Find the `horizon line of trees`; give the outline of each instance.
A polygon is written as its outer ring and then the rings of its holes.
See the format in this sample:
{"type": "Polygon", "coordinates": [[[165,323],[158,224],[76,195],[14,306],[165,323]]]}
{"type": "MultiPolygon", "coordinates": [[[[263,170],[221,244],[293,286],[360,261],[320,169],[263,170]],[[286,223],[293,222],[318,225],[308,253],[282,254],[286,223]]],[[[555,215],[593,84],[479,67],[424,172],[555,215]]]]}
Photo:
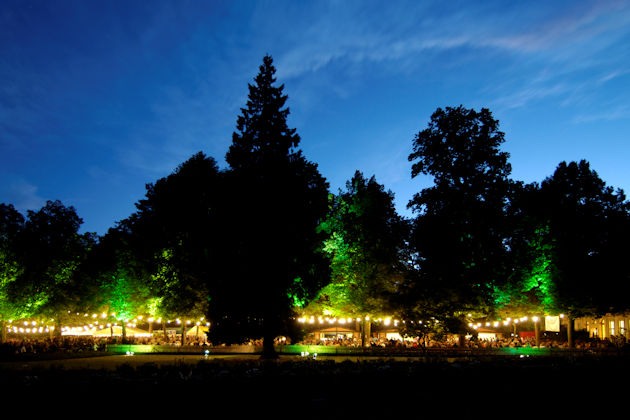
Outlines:
{"type": "MultiPolygon", "coordinates": [[[[427,175],[434,179],[433,185],[418,192],[408,204],[415,216],[409,220],[396,213],[393,193],[358,170],[344,188],[333,194],[317,166],[302,154],[296,129],[287,127],[288,109],[283,85],[277,85],[272,57],[265,56],[238,119],[226,160],[230,167],[220,171],[215,159],[199,151],[167,176],[147,185],[145,196],[136,203],[136,211],[100,237],[78,231],[82,222],[73,207],[49,200],[42,209],[22,215],[10,204],[0,204],[0,320],[3,340],[8,320],[26,318],[54,319],[60,326],[71,312],[109,313],[124,321],[142,313],[156,317],[204,317],[211,322],[210,340],[232,343],[263,336],[264,356],[274,357],[273,340],[279,334],[298,336],[298,327],[291,319],[294,315],[317,314],[365,319],[394,314],[407,319],[427,319],[433,322],[403,324],[401,332],[410,335],[466,331],[466,315],[507,317],[514,313],[567,314],[570,318],[629,310],[630,268],[625,259],[630,253],[630,206],[622,190],[607,186],[586,161],[560,163],[554,173],[539,183],[526,184],[512,179],[508,154],[500,149],[505,136],[489,109],[438,108],[412,142],[412,177],[427,175]]],[[[369,322],[362,322],[363,338],[369,337],[369,322]]]]}

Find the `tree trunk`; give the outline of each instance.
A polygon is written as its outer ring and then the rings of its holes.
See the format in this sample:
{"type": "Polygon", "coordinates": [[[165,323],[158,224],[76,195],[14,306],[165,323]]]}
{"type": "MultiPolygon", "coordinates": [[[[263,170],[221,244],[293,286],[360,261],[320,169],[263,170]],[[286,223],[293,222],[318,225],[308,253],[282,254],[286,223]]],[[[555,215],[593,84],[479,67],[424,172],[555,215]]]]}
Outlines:
{"type": "Polygon", "coordinates": [[[371,321],[367,320],[364,316],[361,322],[361,339],[362,347],[369,347],[370,343],[371,329],[371,321]]]}
{"type": "Polygon", "coordinates": [[[56,316],[55,323],[55,327],[54,332],[53,332],[55,337],[61,337],[62,333],[61,328],[61,321],[58,316],[57,318],[56,316]]]}
{"type": "Polygon", "coordinates": [[[278,355],[275,349],[274,345],[275,333],[273,329],[267,323],[267,321],[262,321],[264,322],[263,326],[264,330],[263,335],[263,349],[261,359],[265,359],[269,360],[278,359],[278,355]]]}
{"type": "Polygon", "coordinates": [[[537,321],[534,322],[535,330],[535,343],[536,347],[540,347],[540,329],[539,322],[537,321]]]}
{"type": "Polygon", "coordinates": [[[7,321],[3,320],[1,321],[0,322],[0,329],[1,327],[0,336],[0,344],[2,344],[5,342],[6,338],[6,322],[7,321]]]}
{"type": "Polygon", "coordinates": [[[265,359],[270,360],[278,359],[278,354],[275,349],[274,342],[276,335],[278,331],[279,321],[277,320],[275,315],[271,313],[266,313],[262,321],[263,343],[263,349],[261,359],[265,359]]]}
{"type": "Polygon", "coordinates": [[[182,347],[186,345],[186,325],[184,321],[182,321],[182,330],[181,341],[181,345],[182,347]]]}
{"type": "Polygon", "coordinates": [[[567,334],[568,346],[569,348],[573,348],[575,347],[574,338],[574,321],[572,317],[568,317],[567,334]]]}
{"type": "Polygon", "coordinates": [[[261,359],[271,360],[276,359],[279,357],[275,349],[274,344],[274,338],[272,337],[263,337],[263,349],[261,357],[261,359]]]}

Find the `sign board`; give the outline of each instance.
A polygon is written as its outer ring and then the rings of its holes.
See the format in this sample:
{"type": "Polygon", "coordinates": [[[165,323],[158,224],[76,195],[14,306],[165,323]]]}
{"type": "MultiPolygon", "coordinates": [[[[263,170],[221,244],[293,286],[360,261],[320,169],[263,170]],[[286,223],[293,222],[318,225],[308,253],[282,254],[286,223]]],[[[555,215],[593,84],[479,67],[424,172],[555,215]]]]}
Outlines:
{"type": "Polygon", "coordinates": [[[547,331],[556,332],[560,332],[560,317],[558,316],[546,316],[545,319],[545,330],[547,331]]]}

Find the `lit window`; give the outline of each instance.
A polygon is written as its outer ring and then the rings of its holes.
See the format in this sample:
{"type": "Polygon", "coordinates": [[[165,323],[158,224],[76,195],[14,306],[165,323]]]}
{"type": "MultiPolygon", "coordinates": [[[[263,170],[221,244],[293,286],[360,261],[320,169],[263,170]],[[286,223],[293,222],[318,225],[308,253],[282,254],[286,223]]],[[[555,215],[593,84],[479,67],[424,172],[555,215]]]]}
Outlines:
{"type": "Polygon", "coordinates": [[[626,335],[625,320],[620,320],[619,323],[620,335],[624,336],[626,335]]]}
{"type": "Polygon", "coordinates": [[[610,336],[614,336],[615,334],[615,323],[614,321],[610,321],[610,336]]]}

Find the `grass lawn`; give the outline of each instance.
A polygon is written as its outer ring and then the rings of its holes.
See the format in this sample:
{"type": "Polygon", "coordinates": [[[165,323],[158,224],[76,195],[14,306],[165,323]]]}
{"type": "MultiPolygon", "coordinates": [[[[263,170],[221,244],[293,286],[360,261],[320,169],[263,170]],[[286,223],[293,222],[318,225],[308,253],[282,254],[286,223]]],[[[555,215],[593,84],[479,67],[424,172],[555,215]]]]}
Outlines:
{"type": "Polygon", "coordinates": [[[322,356],[315,360],[298,356],[283,356],[275,361],[261,361],[256,355],[135,355],[4,363],[0,364],[0,383],[5,401],[49,401],[55,404],[89,406],[99,401],[118,401],[122,398],[136,402],[146,410],[174,407],[186,413],[202,414],[219,407],[232,410],[232,418],[243,418],[273,407],[281,413],[301,413],[295,418],[345,418],[340,413],[389,414],[417,416],[421,413],[462,413],[511,409],[582,415],[592,410],[607,411],[607,404],[593,404],[592,401],[623,400],[628,394],[626,383],[630,369],[629,358],[612,356],[574,359],[570,358],[524,357],[427,362],[423,359],[395,359],[322,356]]]}

